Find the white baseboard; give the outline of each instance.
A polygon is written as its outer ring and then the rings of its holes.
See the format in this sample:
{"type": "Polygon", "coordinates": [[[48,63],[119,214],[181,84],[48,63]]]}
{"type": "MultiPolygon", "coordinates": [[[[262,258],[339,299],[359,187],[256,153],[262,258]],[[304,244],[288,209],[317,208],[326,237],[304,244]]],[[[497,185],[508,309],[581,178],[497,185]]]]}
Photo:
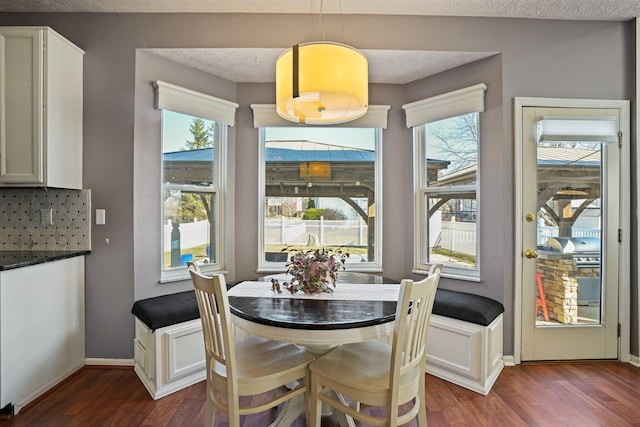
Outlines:
{"type": "Polygon", "coordinates": [[[14,409],[14,415],[17,415],[21,410],[23,408],[36,399],[41,396],[52,388],[57,385],[77,371],[83,367],[81,358],[75,362],[76,363],[64,372],[52,379],[48,382],[35,390],[27,396],[15,402],[14,409]]]}
{"type": "Polygon", "coordinates": [[[506,355],[504,356],[503,357],[503,361],[505,366],[516,366],[515,357],[511,355],[506,355]]]}
{"type": "Polygon", "coordinates": [[[118,359],[96,358],[87,358],[85,362],[87,366],[134,366],[134,359],[118,359]]]}
{"type": "Polygon", "coordinates": [[[629,363],[632,365],[636,367],[640,367],[640,358],[639,356],[631,355],[630,354],[629,363]]]}

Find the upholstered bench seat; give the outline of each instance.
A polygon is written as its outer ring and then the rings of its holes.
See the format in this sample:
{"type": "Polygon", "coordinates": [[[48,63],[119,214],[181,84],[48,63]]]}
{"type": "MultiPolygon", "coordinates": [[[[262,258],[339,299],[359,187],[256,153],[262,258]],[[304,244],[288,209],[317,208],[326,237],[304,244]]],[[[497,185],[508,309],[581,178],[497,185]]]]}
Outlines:
{"type": "Polygon", "coordinates": [[[504,367],[503,354],[503,305],[499,302],[483,296],[442,289],[438,289],[435,299],[429,329],[429,339],[427,349],[427,359],[426,372],[482,394],[488,393],[504,367]]]}
{"type": "Polygon", "coordinates": [[[151,331],[164,327],[200,318],[196,299],[194,291],[187,291],[177,293],[144,299],[135,302],[132,308],[132,314],[146,325],[151,331]]]}
{"type": "Polygon", "coordinates": [[[133,304],[132,313],[135,317],[134,360],[134,370],[153,398],[157,399],[206,379],[206,367],[202,327],[194,291],[186,291],[177,293],[140,300],[133,304]]]}
{"type": "Polygon", "coordinates": [[[498,316],[504,312],[504,306],[497,301],[486,297],[473,294],[442,289],[438,289],[435,299],[432,313],[438,315],[460,320],[484,326],[491,324],[498,316]]]}

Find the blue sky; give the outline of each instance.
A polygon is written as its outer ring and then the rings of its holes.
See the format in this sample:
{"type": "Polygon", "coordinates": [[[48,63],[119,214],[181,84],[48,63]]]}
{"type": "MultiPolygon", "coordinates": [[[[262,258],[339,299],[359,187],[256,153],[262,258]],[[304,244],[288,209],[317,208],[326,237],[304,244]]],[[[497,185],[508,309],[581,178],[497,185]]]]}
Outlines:
{"type": "MultiPolygon", "coordinates": [[[[314,126],[302,127],[273,127],[267,129],[267,140],[304,140],[369,150],[373,150],[372,142],[375,130],[371,128],[334,128],[314,126]]],[[[163,152],[178,151],[185,146],[186,141],[192,139],[192,134],[188,131],[194,116],[163,110],[163,152]]],[[[211,121],[204,119],[207,127],[211,121]]]]}
{"type": "Polygon", "coordinates": [[[267,141],[280,140],[304,140],[341,146],[369,150],[374,150],[374,135],[375,129],[371,128],[335,128],[315,126],[297,127],[272,127],[267,129],[265,136],[267,141]]]}
{"type": "MultiPolygon", "coordinates": [[[[189,129],[194,117],[189,115],[163,110],[163,151],[166,152],[178,151],[182,148],[185,148],[185,142],[194,138],[189,129]]],[[[211,120],[203,119],[207,128],[211,120]]]]}

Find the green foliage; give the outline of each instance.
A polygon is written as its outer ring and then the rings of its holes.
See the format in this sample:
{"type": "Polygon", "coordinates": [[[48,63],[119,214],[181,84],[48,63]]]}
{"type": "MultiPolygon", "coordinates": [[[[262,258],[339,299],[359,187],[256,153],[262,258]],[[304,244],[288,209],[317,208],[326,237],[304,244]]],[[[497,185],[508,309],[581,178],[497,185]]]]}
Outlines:
{"type": "Polygon", "coordinates": [[[176,222],[183,223],[192,222],[196,220],[203,220],[207,219],[207,213],[202,199],[198,194],[181,192],[179,203],[171,203],[165,210],[165,219],[171,220],[171,222],[176,222]]]}
{"type": "Polygon", "coordinates": [[[322,217],[326,220],[346,220],[347,218],[345,214],[341,211],[329,208],[325,209],[313,208],[308,208],[303,214],[302,220],[318,220],[322,217]]]}
{"type": "Polygon", "coordinates": [[[282,293],[282,287],[293,294],[299,291],[309,294],[326,292],[327,293],[332,293],[337,281],[339,270],[344,270],[346,260],[349,256],[348,252],[343,254],[342,250],[333,251],[325,248],[319,248],[293,252],[285,266],[287,267],[286,274],[293,276],[291,282],[285,281],[281,285],[277,279],[271,279],[272,289],[275,293],[282,293]]]}
{"type": "Polygon", "coordinates": [[[182,197],[182,205],[180,222],[192,222],[195,220],[207,220],[207,214],[203,204],[203,200],[199,195],[191,193],[183,193],[181,197],[182,197]]]}
{"type": "Polygon", "coordinates": [[[190,126],[189,131],[193,136],[193,140],[188,140],[185,142],[186,150],[192,150],[213,147],[215,142],[215,124],[211,123],[208,129],[206,126],[204,120],[198,118],[194,118],[190,126]]]}
{"type": "Polygon", "coordinates": [[[459,262],[474,266],[476,265],[476,256],[446,249],[438,247],[437,248],[433,247],[430,252],[433,254],[443,255],[459,262]]]}
{"type": "MultiPolygon", "coordinates": [[[[182,223],[189,222],[196,220],[203,220],[207,219],[207,211],[205,207],[207,201],[197,194],[182,192],[179,211],[172,214],[166,214],[166,218],[182,223]]],[[[181,150],[193,150],[214,147],[217,136],[216,125],[212,121],[207,128],[204,120],[200,118],[193,118],[189,128],[190,133],[193,135],[193,140],[189,140],[185,141],[185,147],[181,150]]]]}
{"type": "Polygon", "coordinates": [[[308,200],[307,209],[314,209],[316,208],[315,201],[311,198],[308,200]]]}
{"type": "Polygon", "coordinates": [[[322,210],[322,217],[326,220],[346,220],[347,216],[341,211],[329,208],[327,208],[322,210]]]}
{"type": "Polygon", "coordinates": [[[323,211],[323,209],[311,208],[305,211],[302,218],[304,220],[319,220],[322,215],[323,211]]]}

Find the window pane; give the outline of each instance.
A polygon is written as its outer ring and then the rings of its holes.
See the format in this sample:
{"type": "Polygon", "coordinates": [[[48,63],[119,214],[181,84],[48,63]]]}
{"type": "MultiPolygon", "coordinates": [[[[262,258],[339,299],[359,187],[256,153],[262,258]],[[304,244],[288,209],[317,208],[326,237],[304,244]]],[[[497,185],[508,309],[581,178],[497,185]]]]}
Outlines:
{"type": "Polygon", "coordinates": [[[216,193],[202,192],[189,192],[177,190],[164,190],[164,225],[164,260],[163,269],[184,267],[188,261],[193,261],[201,264],[216,263],[216,245],[211,243],[216,241],[214,233],[216,217],[212,213],[216,212],[216,193]]]}
{"type": "Polygon", "coordinates": [[[163,200],[163,270],[186,267],[187,261],[194,261],[200,264],[217,263],[217,210],[216,187],[218,181],[216,167],[216,152],[221,142],[222,128],[220,123],[192,116],[163,110],[163,200]]]}
{"type": "Polygon", "coordinates": [[[265,262],[285,262],[287,255],[281,251],[286,248],[294,250],[320,247],[341,249],[350,254],[349,263],[375,262],[374,238],[375,234],[376,168],[376,130],[355,128],[324,128],[265,128],[265,139],[264,238],[265,262]]]}
{"type": "Polygon", "coordinates": [[[425,207],[428,213],[428,235],[426,241],[428,245],[428,250],[423,249],[423,253],[428,253],[428,258],[425,263],[442,263],[446,266],[469,269],[476,269],[477,235],[477,206],[475,192],[462,194],[426,194],[425,199],[425,207]]]}
{"type": "Polygon", "coordinates": [[[441,120],[425,125],[426,129],[426,162],[427,166],[426,185],[430,187],[438,187],[476,184],[477,174],[478,128],[478,112],[441,120]]]}
{"type": "Polygon", "coordinates": [[[220,134],[220,123],[178,113],[163,110],[163,183],[170,184],[209,186],[214,185],[214,170],[215,150],[220,134]]]}

